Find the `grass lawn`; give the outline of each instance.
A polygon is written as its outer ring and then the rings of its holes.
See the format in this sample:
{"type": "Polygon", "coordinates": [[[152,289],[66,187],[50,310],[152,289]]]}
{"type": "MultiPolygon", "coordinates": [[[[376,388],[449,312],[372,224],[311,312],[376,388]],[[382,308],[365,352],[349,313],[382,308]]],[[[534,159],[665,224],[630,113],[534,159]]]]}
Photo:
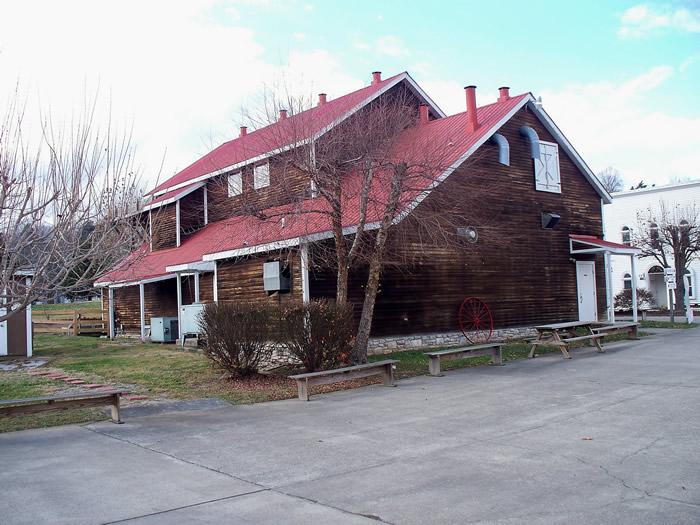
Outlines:
{"type": "Polygon", "coordinates": [[[640,321],[640,328],[666,328],[683,329],[687,329],[696,328],[699,324],[690,324],[686,322],[678,322],[672,323],[669,321],[658,321],[649,320],[645,321],[640,321]]]}
{"type": "Polygon", "coordinates": [[[87,301],[83,302],[79,302],[62,304],[48,304],[32,305],[32,312],[46,312],[50,314],[53,311],[72,311],[76,310],[83,313],[99,313],[101,309],[101,303],[98,301],[87,301]]]}
{"type": "MultiPolygon", "coordinates": [[[[151,399],[191,399],[218,397],[235,404],[251,403],[296,397],[296,383],[279,376],[258,376],[251,380],[233,380],[225,373],[212,367],[209,361],[200,353],[184,351],[173,345],[145,344],[135,341],[114,341],[86,336],[73,337],[52,335],[36,335],[35,340],[34,355],[49,360],[47,368],[56,369],[92,383],[102,383],[127,388],[134,393],[147,395],[151,399]]],[[[47,395],[71,388],[65,382],[33,376],[23,371],[0,371],[0,400],[47,395]]],[[[14,430],[92,421],[106,418],[102,409],[82,409],[0,419],[0,432],[14,430]]],[[[427,374],[428,362],[421,349],[369,357],[371,361],[391,358],[399,360],[396,376],[403,377],[427,374]]],[[[507,343],[503,350],[503,362],[525,358],[529,351],[528,343],[507,343]]],[[[489,362],[489,357],[443,362],[443,370],[484,365],[489,362]]],[[[314,393],[331,391],[369,383],[372,379],[351,385],[338,384],[315,387],[314,393]]],[[[555,347],[539,347],[538,354],[558,352],[555,347]]],[[[608,342],[627,338],[623,333],[605,337],[608,342]]]]}

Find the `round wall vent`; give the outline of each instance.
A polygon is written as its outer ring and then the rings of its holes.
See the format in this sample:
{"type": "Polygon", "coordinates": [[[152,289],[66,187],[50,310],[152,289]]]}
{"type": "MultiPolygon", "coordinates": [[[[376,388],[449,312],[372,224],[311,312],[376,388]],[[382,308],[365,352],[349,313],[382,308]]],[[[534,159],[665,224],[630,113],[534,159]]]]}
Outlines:
{"type": "Polygon", "coordinates": [[[478,233],[475,227],[471,226],[463,227],[457,229],[457,233],[461,236],[466,238],[468,242],[473,243],[477,242],[478,238],[478,233]]]}

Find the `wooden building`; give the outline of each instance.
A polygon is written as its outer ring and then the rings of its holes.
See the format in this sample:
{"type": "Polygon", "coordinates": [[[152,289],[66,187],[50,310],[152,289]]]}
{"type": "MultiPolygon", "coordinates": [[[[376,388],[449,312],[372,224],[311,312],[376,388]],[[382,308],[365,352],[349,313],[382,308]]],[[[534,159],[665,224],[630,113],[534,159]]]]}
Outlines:
{"type": "MultiPolygon", "coordinates": [[[[278,141],[279,131],[301,117],[314,124],[309,131],[314,140],[323,140],[323,135],[370,110],[372,101],[403,90],[413,96],[417,118],[412,133],[443,142],[450,148],[449,165],[428,182],[406,206],[405,217],[427,206],[437,206],[441,195],[465,195],[450,211],[463,216],[463,229],[476,241],[465,247],[437,247],[417,253],[403,267],[391,266],[383,269],[372,331],[374,337],[457,331],[457,311],[465,296],[477,296],[490,306],[496,327],[521,327],[538,323],[603,317],[609,302],[605,256],[627,247],[603,241],[602,207],[611,199],[586,164],[530,92],[511,97],[508,88],[501,88],[497,101],[476,109],[474,87],[466,87],[467,111],[447,117],[406,72],[385,80],[376,72],[369,86],[331,101],[322,93],[317,106],[297,115],[282,114],[278,122],[250,133],[243,127],[239,137],[225,143],[151,191],[142,216],[150,223],[151,241],[95,283],[103,288],[103,306],[114,336],[116,328],[145,336],[150,317],[178,315],[179,305],[199,302],[249,300],[280,302],[335,296],[336,272],[314,262],[315,247],[330,237],[328,220],[292,211],[290,199],[304,193],[311,207],[317,199],[309,180],[297,171],[281,168],[288,146],[278,141]],[[274,294],[264,286],[265,263],[279,261],[290,287],[274,294]],[[259,209],[276,210],[266,217],[248,211],[252,202],[259,209]]],[[[365,275],[360,267],[351,272],[349,299],[360,306],[365,275]]],[[[411,250],[410,220],[397,221],[393,228],[404,228],[405,250],[411,250]]],[[[350,236],[357,223],[356,213],[343,216],[343,226],[350,236]]],[[[368,225],[379,217],[368,217],[368,225]]]]}

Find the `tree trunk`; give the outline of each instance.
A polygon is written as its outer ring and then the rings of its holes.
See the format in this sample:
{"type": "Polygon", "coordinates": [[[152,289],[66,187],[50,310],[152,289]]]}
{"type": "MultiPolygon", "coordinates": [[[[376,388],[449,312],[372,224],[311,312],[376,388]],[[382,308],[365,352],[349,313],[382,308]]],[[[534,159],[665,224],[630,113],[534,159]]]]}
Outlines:
{"type": "Polygon", "coordinates": [[[336,304],[343,305],[347,303],[348,295],[348,284],[349,274],[348,265],[343,261],[338,260],[336,290],[336,304]]]}
{"type": "Polygon", "coordinates": [[[367,362],[367,351],[374,310],[379,286],[381,271],[381,254],[375,254],[371,261],[369,271],[364,300],[363,307],[353,352],[353,362],[358,364],[367,362]]]}

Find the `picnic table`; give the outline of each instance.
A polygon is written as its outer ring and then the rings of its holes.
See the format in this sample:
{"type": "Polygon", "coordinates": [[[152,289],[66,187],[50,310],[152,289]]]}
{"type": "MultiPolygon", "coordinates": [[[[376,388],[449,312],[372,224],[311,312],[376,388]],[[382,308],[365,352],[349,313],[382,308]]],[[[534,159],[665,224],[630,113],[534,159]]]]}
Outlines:
{"type": "Polygon", "coordinates": [[[594,321],[574,321],[535,326],[539,336],[532,344],[529,356],[531,358],[535,357],[535,350],[537,346],[546,345],[553,345],[558,346],[562,354],[565,359],[571,359],[568,349],[570,344],[577,341],[589,340],[593,342],[597,349],[597,352],[604,352],[599,340],[604,336],[594,332],[594,327],[598,327],[601,324],[594,321]],[[585,335],[579,335],[577,331],[581,329],[587,332],[585,335]]]}

